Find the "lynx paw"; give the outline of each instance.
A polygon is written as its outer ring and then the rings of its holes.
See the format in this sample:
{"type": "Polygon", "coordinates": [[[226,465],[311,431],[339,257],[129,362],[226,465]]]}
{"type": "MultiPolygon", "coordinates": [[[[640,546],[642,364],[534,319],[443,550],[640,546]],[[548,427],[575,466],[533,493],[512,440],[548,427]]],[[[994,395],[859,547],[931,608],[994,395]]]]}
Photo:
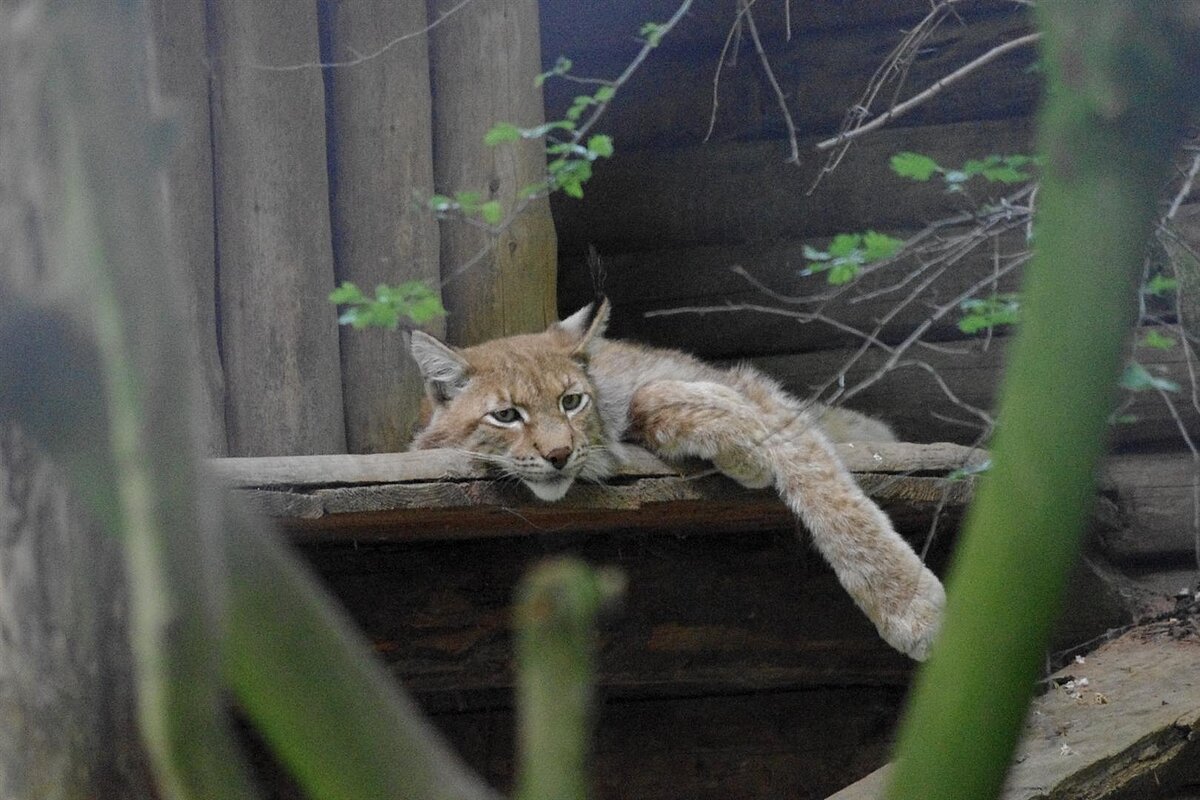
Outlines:
{"type": "Polygon", "coordinates": [[[883,639],[893,647],[918,661],[924,661],[928,656],[940,626],[945,600],[944,588],[935,575],[923,566],[915,592],[905,603],[892,602],[892,607],[883,611],[876,625],[883,639]]]}

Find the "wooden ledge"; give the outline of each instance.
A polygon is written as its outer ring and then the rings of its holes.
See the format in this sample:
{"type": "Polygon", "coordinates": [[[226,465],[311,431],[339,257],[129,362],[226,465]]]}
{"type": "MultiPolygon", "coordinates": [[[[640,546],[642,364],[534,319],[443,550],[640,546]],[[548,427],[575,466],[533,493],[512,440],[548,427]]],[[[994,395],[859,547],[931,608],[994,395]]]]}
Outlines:
{"type": "MultiPolygon", "coordinates": [[[[258,511],[278,520],[291,534],[304,538],[406,541],[428,539],[455,539],[570,531],[649,530],[684,532],[778,529],[794,525],[791,515],[772,490],[749,491],[700,463],[683,467],[667,465],[644,450],[633,449],[631,460],[604,485],[579,483],[557,504],[536,501],[523,486],[491,476],[460,452],[445,450],[369,455],[335,455],[213,459],[210,465],[220,482],[244,495],[258,511]]],[[[857,443],[838,445],[839,454],[867,492],[891,515],[900,530],[923,531],[936,512],[955,518],[970,500],[974,478],[948,479],[953,471],[981,465],[988,457],[984,451],[951,444],[857,443]]]]}

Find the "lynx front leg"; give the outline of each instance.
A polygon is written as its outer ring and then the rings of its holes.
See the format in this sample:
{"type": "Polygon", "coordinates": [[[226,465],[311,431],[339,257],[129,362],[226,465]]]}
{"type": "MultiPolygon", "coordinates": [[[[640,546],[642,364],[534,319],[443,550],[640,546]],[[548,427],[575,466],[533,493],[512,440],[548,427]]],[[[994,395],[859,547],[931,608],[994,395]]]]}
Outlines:
{"type": "Polygon", "coordinates": [[[721,472],[749,488],[764,488],[774,483],[774,472],[762,446],[769,435],[758,408],[749,403],[735,390],[714,382],[661,380],[646,384],[634,394],[630,407],[631,431],[652,451],[667,458],[698,457],[711,461],[721,472]]]}

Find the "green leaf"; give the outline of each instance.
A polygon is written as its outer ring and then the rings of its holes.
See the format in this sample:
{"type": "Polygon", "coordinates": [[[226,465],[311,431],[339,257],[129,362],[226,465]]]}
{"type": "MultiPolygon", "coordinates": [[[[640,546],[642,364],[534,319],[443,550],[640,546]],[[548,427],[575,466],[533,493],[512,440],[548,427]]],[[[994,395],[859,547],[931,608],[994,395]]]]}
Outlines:
{"type": "Polygon", "coordinates": [[[614,86],[605,85],[600,87],[599,87],[593,95],[594,100],[600,103],[608,102],[614,98],[617,90],[614,86]]]}
{"type": "Polygon", "coordinates": [[[343,281],[343,283],[330,294],[328,298],[329,302],[339,305],[360,302],[365,299],[360,289],[353,282],[347,281],[343,281]]]}
{"type": "Polygon", "coordinates": [[[1140,341],[1141,346],[1154,349],[1164,350],[1168,350],[1176,346],[1177,342],[1173,337],[1167,336],[1155,329],[1149,329],[1140,341]]]}
{"type": "Polygon", "coordinates": [[[959,329],[964,333],[973,334],[1002,325],[1014,324],[1019,321],[1020,309],[1019,296],[1009,293],[1004,293],[991,298],[974,298],[961,302],[960,309],[966,313],[958,322],[959,329]]]}
{"type": "Polygon", "coordinates": [[[484,203],[478,208],[482,219],[490,225],[496,226],[504,219],[504,212],[500,202],[493,200],[484,203]]]}
{"type": "Polygon", "coordinates": [[[980,463],[956,469],[947,474],[946,479],[953,481],[961,480],[973,475],[985,473],[992,468],[992,463],[990,459],[985,459],[980,463]]]}
{"type": "Polygon", "coordinates": [[[451,210],[456,206],[455,201],[451,198],[444,195],[435,195],[428,200],[428,206],[436,212],[443,212],[451,210]]]}
{"type": "Polygon", "coordinates": [[[495,125],[485,134],[484,141],[485,145],[490,146],[494,146],[501,143],[518,141],[522,135],[521,129],[512,123],[502,122],[495,125]]]}
{"type": "Polygon", "coordinates": [[[1143,391],[1152,389],[1170,392],[1178,392],[1180,388],[1179,384],[1169,379],[1153,375],[1144,366],[1137,362],[1131,362],[1126,368],[1120,380],[1120,384],[1123,388],[1135,391],[1143,391]]]}
{"type": "Polygon", "coordinates": [[[475,213],[482,198],[481,192],[469,191],[463,191],[461,192],[456,192],[454,196],[455,203],[466,213],[475,213]]]}
{"type": "Polygon", "coordinates": [[[851,282],[858,275],[859,269],[858,264],[847,260],[838,262],[829,269],[827,276],[827,282],[832,285],[842,285],[851,282]]]}
{"type": "Polygon", "coordinates": [[[904,245],[903,240],[870,230],[863,235],[864,261],[869,262],[881,260],[892,256],[904,245]]]}
{"type": "Polygon", "coordinates": [[[1027,173],[1021,171],[1010,165],[1003,165],[986,169],[982,172],[982,176],[990,181],[1010,184],[1030,180],[1031,176],[1027,173]]]}
{"type": "Polygon", "coordinates": [[[840,233],[833,238],[828,247],[828,254],[833,257],[843,257],[849,255],[859,248],[863,240],[862,234],[840,233]]]}
{"type": "Polygon", "coordinates": [[[613,152],[613,146],[611,137],[604,134],[598,134],[590,137],[587,144],[587,149],[596,157],[602,157],[607,158],[612,156],[613,152]]]}
{"type": "Polygon", "coordinates": [[[1178,284],[1177,279],[1166,277],[1160,273],[1155,275],[1143,288],[1143,293],[1161,297],[1176,291],[1178,284]]]}
{"type": "Polygon", "coordinates": [[[665,32],[665,25],[658,23],[648,22],[643,25],[639,32],[640,36],[652,47],[658,47],[665,32]]]}
{"type": "Polygon", "coordinates": [[[939,165],[929,156],[911,152],[903,152],[892,156],[890,161],[891,169],[900,176],[920,181],[927,181],[936,172],[942,171],[939,165]]]}

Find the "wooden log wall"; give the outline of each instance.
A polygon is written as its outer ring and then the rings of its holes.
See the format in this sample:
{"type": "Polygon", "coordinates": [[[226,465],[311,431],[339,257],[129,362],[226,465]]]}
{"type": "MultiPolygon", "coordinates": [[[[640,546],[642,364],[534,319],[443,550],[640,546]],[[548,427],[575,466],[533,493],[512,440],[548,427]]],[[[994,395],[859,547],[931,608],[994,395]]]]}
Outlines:
{"type": "MultiPolygon", "coordinates": [[[[1012,191],[1012,186],[971,184],[967,193],[948,193],[942,181],[915,182],[893,175],[888,160],[904,150],[927,154],[949,168],[989,154],[1032,153],[1032,117],[1039,91],[1035,48],[1018,48],[954,84],[897,121],[855,142],[835,170],[812,187],[826,160],[814,144],[833,135],[889,53],[931,8],[920,0],[892,0],[880,3],[805,4],[786,13],[783,2],[754,5],[755,22],[797,132],[801,164],[789,164],[786,122],[745,26],[735,30],[736,3],[698,3],[619,94],[601,127],[614,136],[616,155],[598,168],[584,199],[554,198],[560,245],[560,314],[591,300],[598,283],[614,302],[613,335],[691,351],[712,359],[750,359],[802,395],[868,378],[889,361],[888,347],[903,343],[916,331],[927,344],[909,349],[895,370],[847,403],[891,422],[904,440],[977,443],[982,421],[961,404],[991,409],[1003,361],[1006,336],[966,335],[958,327],[960,298],[972,288],[985,294],[1017,291],[1021,270],[1001,270],[1030,251],[1026,227],[998,225],[1004,233],[947,268],[912,257],[838,289],[821,274],[804,276],[806,245],[823,249],[837,233],[876,230],[906,239],[932,223],[979,207],[1012,191]],[[603,259],[602,275],[593,275],[583,254],[593,244],[603,259]],[[849,371],[842,371],[869,335],[872,347],[849,371]],[[728,57],[717,73],[721,50],[729,41],[728,57]]],[[[572,58],[578,74],[612,78],[636,51],[637,42],[619,34],[667,17],[678,5],[670,0],[639,0],[618,10],[590,11],[580,2],[547,3],[542,16],[546,64],[561,54],[572,58]]],[[[1030,32],[1030,18],[1016,3],[980,2],[955,6],[962,16],[946,20],[905,67],[901,90],[885,89],[871,113],[886,109],[892,91],[903,101],[993,48],[1030,32]]],[[[1131,393],[1114,437],[1122,448],[1182,448],[1181,424],[1196,438],[1200,417],[1185,395],[1176,396],[1175,410],[1153,392],[1131,393]]],[[[1135,354],[1153,373],[1187,387],[1194,382],[1182,346],[1168,351],[1135,354]]],[[[552,117],[577,91],[571,82],[547,82],[547,114],[552,117]]],[[[947,226],[930,239],[947,243],[967,229],[947,226]]]]}
{"type": "MultiPolygon", "coordinates": [[[[424,280],[439,291],[453,274],[453,288],[444,291],[452,342],[539,329],[554,315],[555,251],[548,206],[534,204],[500,240],[453,219],[439,225],[424,204],[434,192],[487,191],[507,202],[542,169],[542,153],[530,147],[483,151],[481,136],[495,122],[538,123],[542,96],[532,79],[540,69],[536,0],[510,0],[497,15],[489,4],[383,3],[376,0],[324,0],[312,5],[155,0],[153,40],[164,113],[179,131],[163,177],[178,251],[191,279],[189,294],[207,449],[212,456],[397,451],[407,444],[420,400],[419,380],[401,333],[341,330],[327,296],[340,281],[352,280],[370,294],[377,284],[424,280]],[[494,101],[469,124],[449,111],[454,103],[473,108],[481,96],[494,101]],[[495,252],[463,272],[465,236],[476,251],[491,246],[495,252]],[[505,299],[490,308],[479,297],[505,299]]],[[[444,335],[447,321],[439,319],[429,330],[444,335]]]]}

